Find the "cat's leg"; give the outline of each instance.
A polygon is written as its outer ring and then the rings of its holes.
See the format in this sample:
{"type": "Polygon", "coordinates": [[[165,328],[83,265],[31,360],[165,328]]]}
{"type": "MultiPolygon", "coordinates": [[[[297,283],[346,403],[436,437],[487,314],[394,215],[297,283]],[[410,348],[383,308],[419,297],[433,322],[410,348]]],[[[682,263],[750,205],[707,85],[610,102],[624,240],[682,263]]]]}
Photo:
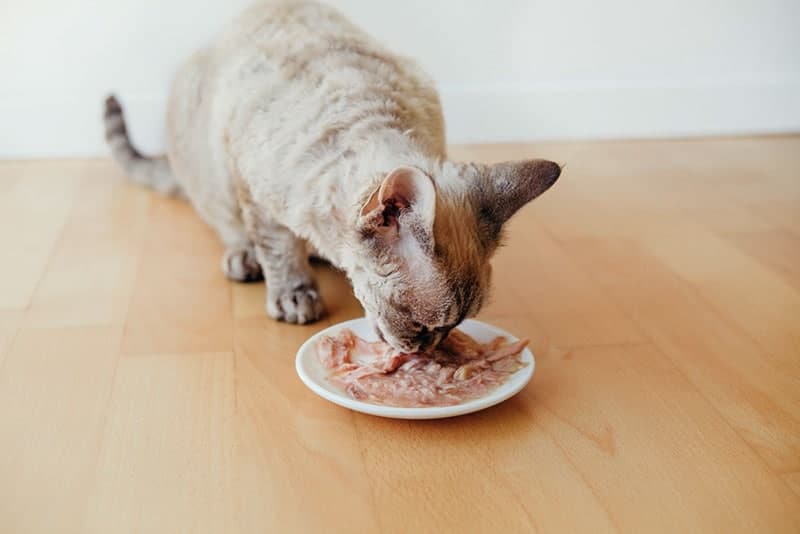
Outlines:
{"type": "Polygon", "coordinates": [[[227,241],[223,238],[226,247],[222,257],[222,270],[225,276],[230,280],[241,282],[252,282],[264,280],[263,274],[261,266],[257,258],[255,247],[245,236],[241,239],[236,239],[227,241]]]}
{"type": "Polygon", "coordinates": [[[268,315],[274,319],[292,323],[303,324],[316,321],[322,316],[324,309],[318,289],[318,285],[309,261],[309,250],[306,242],[270,216],[266,209],[257,205],[253,199],[248,186],[241,178],[234,180],[243,222],[250,240],[253,244],[256,258],[265,277],[267,286],[265,307],[268,315]]]}
{"type": "Polygon", "coordinates": [[[262,219],[255,232],[251,232],[255,245],[255,254],[265,276],[267,284],[266,305],[267,314],[272,318],[290,323],[304,324],[318,320],[323,314],[324,309],[313,270],[310,265],[305,241],[299,238],[286,228],[274,222],[266,222],[262,219]]]}
{"type": "Polygon", "coordinates": [[[167,114],[168,148],[170,166],[198,215],[215,230],[225,247],[221,262],[223,274],[233,281],[247,282],[263,279],[260,266],[256,258],[254,246],[247,233],[231,176],[225,164],[224,143],[215,139],[209,132],[222,132],[215,123],[210,105],[213,101],[215,86],[207,83],[205,74],[208,68],[209,54],[201,50],[193,55],[178,71],[172,86],[167,114]]]}
{"type": "Polygon", "coordinates": [[[261,266],[257,258],[254,244],[249,238],[238,206],[232,202],[222,202],[226,195],[218,194],[216,203],[196,203],[195,208],[198,213],[216,232],[225,247],[221,260],[222,273],[230,280],[238,282],[252,282],[264,280],[261,266]]]}

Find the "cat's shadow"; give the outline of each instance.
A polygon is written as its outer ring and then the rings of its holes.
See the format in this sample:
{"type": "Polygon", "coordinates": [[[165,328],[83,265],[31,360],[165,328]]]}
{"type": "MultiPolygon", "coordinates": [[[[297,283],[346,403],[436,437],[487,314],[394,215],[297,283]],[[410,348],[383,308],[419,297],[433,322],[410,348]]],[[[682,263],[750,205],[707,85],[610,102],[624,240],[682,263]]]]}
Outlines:
{"type": "Polygon", "coordinates": [[[384,418],[358,413],[354,414],[356,426],[365,433],[381,435],[383,439],[406,442],[415,447],[422,443],[426,446],[462,446],[473,447],[477,450],[484,450],[487,446],[493,450],[502,450],[517,447],[523,436],[538,432],[539,425],[536,406],[531,397],[524,392],[492,407],[470,414],[450,418],[427,420],[404,420],[384,418]]]}

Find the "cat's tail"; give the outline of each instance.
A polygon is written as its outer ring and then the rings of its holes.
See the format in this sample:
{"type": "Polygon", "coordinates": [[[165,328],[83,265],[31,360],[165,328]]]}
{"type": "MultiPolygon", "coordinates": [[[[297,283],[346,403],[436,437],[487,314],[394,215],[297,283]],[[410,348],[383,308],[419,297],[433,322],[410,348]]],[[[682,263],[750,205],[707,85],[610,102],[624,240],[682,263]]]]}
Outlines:
{"type": "Polygon", "coordinates": [[[132,182],[149,187],[163,194],[172,196],[183,197],[183,192],[170,168],[168,160],[165,156],[149,157],[142,154],[132,145],[127,130],[121,105],[115,96],[111,94],[105,101],[104,116],[105,136],[113,157],[126,173],[132,182]]]}

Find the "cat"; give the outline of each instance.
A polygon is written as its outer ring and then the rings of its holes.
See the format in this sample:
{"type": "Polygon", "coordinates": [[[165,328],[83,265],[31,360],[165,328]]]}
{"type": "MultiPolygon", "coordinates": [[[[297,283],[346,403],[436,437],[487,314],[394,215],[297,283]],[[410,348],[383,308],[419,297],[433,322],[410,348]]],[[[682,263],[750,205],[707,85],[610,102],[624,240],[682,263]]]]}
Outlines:
{"type": "Polygon", "coordinates": [[[562,170],[555,162],[537,159],[488,165],[447,160],[442,109],[434,83],[412,60],[390,53],[334,9],[312,0],[271,0],[252,5],[209,48],[199,51],[177,72],[167,105],[167,156],[145,157],[130,144],[120,104],[112,95],[105,103],[106,137],[114,157],[132,180],[168,194],[187,197],[201,218],[215,230],[226,248],[222,260],[223,274],[235,281],[267,280],[266,311],[273,319],[302,324],[320,319],[324,309],[308,255],[317,254],[345,272],[379,337],[401,351],[414,352],[435,346],[453,327],[479,311],[489,292],[491,272],[489,260],[501,242],[503,225],[516,211],[551,187],[562,170]]]}

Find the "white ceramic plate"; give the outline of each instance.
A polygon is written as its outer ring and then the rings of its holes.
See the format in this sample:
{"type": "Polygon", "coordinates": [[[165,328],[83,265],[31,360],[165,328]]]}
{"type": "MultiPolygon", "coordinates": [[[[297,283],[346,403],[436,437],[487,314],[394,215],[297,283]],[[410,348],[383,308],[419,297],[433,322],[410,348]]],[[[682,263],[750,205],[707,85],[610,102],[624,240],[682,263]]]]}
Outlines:
{"type": "MultiPolygon", "coordinates": [[[[528,364],[511,376],[506,382],[486,396],[453,406],[421,407],[408,408],[378,405],[353,399],[327,381],[328,372],[321,364],[316,356],[315,347],[320,337],[334,335],[342,329],[349,328],[357,335],[368,341],[376,341],[377,337],[366,318],[361,318],[334,325],[314,335],[301,346],[296,357],[296,371],[305,385],[318,395],[336,404],[355,411],[383,417],[406,419],[431,419],[451,417],[479,411],[498,404],[518,393],[530,380],[534,372],[535,362],[532,352],[526,348],[520,356],[521,361],[528,364]]],[[[476,320],[467,320],[457,327],[480,342],[488,342],[498,336],[503,336],[513,341],[519,339],[504,331],[476,320]]]]}

